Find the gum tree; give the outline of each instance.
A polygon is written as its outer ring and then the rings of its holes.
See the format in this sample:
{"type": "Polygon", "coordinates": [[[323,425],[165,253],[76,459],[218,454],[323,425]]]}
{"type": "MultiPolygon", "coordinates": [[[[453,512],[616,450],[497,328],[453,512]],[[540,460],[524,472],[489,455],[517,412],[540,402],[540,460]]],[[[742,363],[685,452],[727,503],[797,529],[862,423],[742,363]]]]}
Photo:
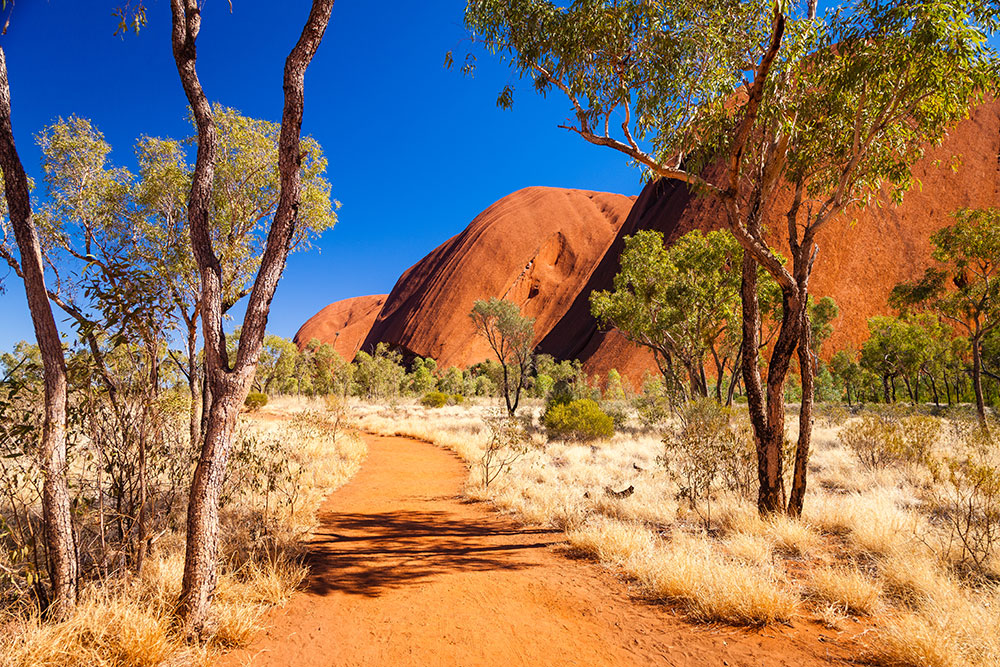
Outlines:
{"type": "MultiPolygon", "coordinates": [[[[929,145],[940,141],[952,124],[964,118],[977,97],[996,88],[997,62],[985,38],[996,22],[980,3],[969,0],[865,0],[816,18],[814,3],[803,12],[773,0],[578,0],[565,8],[547,0],[468,0],[465,22],[477,38],[543,94],[556,89],[568,99],[574,115],[561,126],[591,143],[620,151],[653,178],[675,179],[713,202],[718,217],[746,250],[742,268],[742,371],[757,448],[760,513],[801,513],[812,428],[813,383],[808,320],[809,281],[818,251],[817,234],[849,206],[865,204],[883,191],[897,201],[912,182],[910,167],[929,145]],[[798,353],[803,387],[793,487],[786,503],[781,455],[784,438],[784,386],[791,358],[798,353]],[[758,264],[778,283],[782,293],[782,320],[768,357],[766,381],[762,379],[757,361],[761,314],[756,289],[758,264]],[[782,261],[771,243],[789,248],[789,261],[782,261]]],[[[512,104],[513,88],[508,85],[497,100],[502,107],[512,104]]]]}
{"type": "Polygon", "coordinates": [[[274,214],[266,230],[266,240],[253,281],[234,360],[230,358],[222,325],[225,298],[223,269],[212,234],[212,214],[215,173],[221,153],[215,115],[198,76],[196,42],[202,24],[199,0],[171,0],[172,48],[177,70],[196,124],[198,141],[197,155],[188,198],[187,217],[192,249],[200,280],[199,305],[205,349],[205,376],[210,394],[201,452],[192,483],[188,508],[186,554],[179,611],[187,633],[197,636],[205,632],[216,587],[219,524],[218,505],[239,410],[250,390],[260,356],[270,306],[300,220],[299,211],[302,200],[301,170],[304,157],[300,138],[304,103],[304,75],[322,40],[331,15],[334,0],[314,0],[301,35],[285,61],[283,80],[284,102],[278,141],[278,169],[280,185],[274,214]]]}
{"type": "MultiPolygon", "coordinates": [[[[265,251],[266,227],[273,220],[279,200],[280,182],[278,147],[281,126],[276,123],[250,118],[231,108],[213,104],[218,155],[209,210],[211,239],[220,263],[222,279],[222,309],[224,315],[250,294],[265,251]]],[[[142,137],[136,150],[141,173],[135,196],[146,234],[149,259],[165,287],[186,334],[187,359],[177,362],[188,381],[191,396],[191,442],[199,443],[206,427],[202,408],[209,400],[202,370],[197,362],[197,335],[200,313],[200,279],[187,228],[187,195],[193,175],[181,140],[142,137]]],[[[307,137],[301,140],[301,189],[296,226],[291,243],[292,251],[309,249],[312,238],[335,225],[336,217],[330,195],[330,183],[325,179],[326,160],[317,141],[307,137]]],[[[197,144],[197,135],[190,142],[197,144]]]]}
{"type": "Polygon", "coordinates": [[[502,370],[502,387],[508,415],[513,417],[518,407],[522,390],[526,387],[533,358],[534,319],[522,316],[517,305],[511,302],[493,297],[488,300],[476,300],[470,315],[478,334],[485,338],[498,359],[502,370]]]}
{"type": "Polygon", "coordinates": [[[29,183],[14,141],[11,118],[11,96],[4,51],[0,48],[0,167],[3,173],[6,209],[20,258],[20,271],[42,360],[44,383],[44,415],[40,448],[40,461],[43,478],[43,516],[46,544],[50,563],[53,598],[50,612],[54,618],[64,617],[75,607],[77,595],[77,565],[71,515],[70,499],[66,476],[67,371],[62,344],[49,301],[41,249],[31,203],[29,183]]]}
{"type": "MultiPolygon", "coordinates": [[[[43,476],[43,516],[54,598],[48,614],[55,619],[67,616],[76,605],[78,572],[66,470],[67,373],[65,356],[50,304],[41,245],[32,209],[30,184],[23,167],[13,135],[11,115],[11,93],[4,50],[0,47],[0,170],[3,174],[5,211],[19,259],[15,272],[23,283],[35,333],[42,359],[44,387],[44,414],[40,447],[40,460],[43,476]]],[[[139,31],[145,24],[145,9],[143,3],[116,5],[112,14],[119,19],[118,32],[139,31]]],[[[3,225],[4,258],[10,264],[14,257],[8,236],[8,225],[3,225]]],[[[13,1],[0,0],[0,8],[12,11],[13,1]]],[[[9,12],[5,21],[9,24],[11,17],[9,12]]]]}
{"type": "Polygon", "coordinates": [[[955,223],[934,233],[930,238],[934,249],[931,256],[941,264],[928,269],[919,281],[897,285],[890,296],[891,303],[904,310],[912,307],[929,309],[966,332],[971,349],[972,363],[971,373],[978,417],[983,429],[987,426],[982,380],[983,370],[983,339],[1000,325],[1000,208],[962,209],[955,214],[955,223]]]}
{"type": "MultiPolygon", "coordinates": [[[[691,396],[708,397],[708,388],[703,361],[711,348],[716,350],[719,339],[726,334],[728,321],[739,301],[740,275],[737,269],[741,263],[742,249],[728,232],[718,231],[703,234],[699,231],[689,232],[668,247],[659,231],[645,230],[625,239],[620,268],[614,279],[614,290],[594,292],[590,297],[592,313],[602,324],[615,326],[631,341],[652,351],[667,387],[677,388],[685,399],[691,396]],[[685,374],[689,389],[685,392],[680,374],[685,374]]],[[[721,403],[721,385],[717,385],[718,397],[721,403]]]]}

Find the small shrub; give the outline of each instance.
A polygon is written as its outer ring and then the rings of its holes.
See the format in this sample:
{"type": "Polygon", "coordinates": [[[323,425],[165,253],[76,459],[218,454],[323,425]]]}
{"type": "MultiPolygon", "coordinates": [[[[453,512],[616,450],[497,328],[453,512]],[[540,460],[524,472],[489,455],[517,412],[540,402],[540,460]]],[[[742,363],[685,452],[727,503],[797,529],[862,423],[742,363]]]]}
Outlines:
{"type": "Polygon", "coordinates": [[[683,405],[677,411],[678,423],[664,439],[665,451],[660,460],[678,484],[678,500],[686,500],[690,508],[700,517],[708,529],[711,518],[711,502],[717,481],[727,489],[747,497],[756,492],[756,450],[749,420],[734,420],[731,410],[710,399],[703,398],[683,405]]]}
{"type": "Polygon", "coordinates": [[[865,414],[860,421],[845,426],[840,433],[841,442],[854,452],[863,465],[872,469],[882,469],[901,459],[906,446],[898,421],[889,415],[865,414]]]}
{"type": "Polygon", "coordinates": [[[643,385],[643,394],[633,399],[633,406],[637,412],[640,421],[646,428],[653,429],[660,427],[669,420],[671,413],[671,402],[662,381],[647,378],[643,385]]]}
{"type": "Polygon", "coordinates": [[[421,405],[430,408],[440,408],[446,405],[458,405],[464,403],[465,397],[460,394],[450,394],[438,391],[433,391],[425,394],[421,399],[421,405]]]}
{"type": "Polygon", "coordinates": [[[729,433],[730,417],[728,410],[709,399],[691,401],[678,409],[678,424],[664,439],[665,451],[661,461],[678,483],[678,500],[686,500],[689,505],[702,519],[706,525],[710,522],[712,487],[719,474],[722,461],[726,458],[726,441],[729,433]]]}
{"type": "Polygon", "coordinates": [[[559,403],[551,406],[543,416],[543,424],[546,428],[550,438],[564,438],[584,441],[611,437],[614,432],[614,423],[612,417],[603,412],[595,401],[588,399],[580,399],[565,403],[559,403]]]}
{"type": "Polygon", "coordinates": [[[847,421],[850,417],[850,412],[841,405],[820,403],[816,407],[816,411],[817,421],[825,427],[832,428],[847,421]]]}
{"type": "Polygon", "coordinates": [[[336,440],[342,429],[347,423],[347,419],[349,411],[349,404],[346,398],[338,394],[328,394],[324,400],[326,410],[330,418],[332,440],[336,440]]]}
{"type": "Polygon", "coordinates": [[[629,415],[627,404],[621,401],[615,402],[606,402],[600,405],[601,409],[612,418],[613,424],[615,431],[620,431],[627,423],[629,415]]]}
{"type": "Polygon", "coordinates": [[[267,395],[261,392],[255,392],[251,391],[248,395],[245,401],[245,406],[250,412],[254,412],[267,405],[268,399],[267,395]]]}
{"type": "Polygon", "coordinates": [[[963,459],[952,459],[947,461],[943,485],[936,487],[938,491],[937,504],[939,513],[944,517],[949,530],[949,542],[958,547],[958,562],[978,574],[989,575],[994,560],[1000,547],[1000,468],[974,455],[963,459]]]}
{"type": "MultiPolygon", "coordinates": [[[[726,435],[724,443],[726,451],[724,458],[719,462],[722,486],[744,498],[755,500],[759,482],[757,467],[757,454],[753,428],[748,416],[744,414],[732,420],[729,431],[726,435]]],[[[794,455],[794,448],[786,440],[784,454],[784,470],[789,470],[791,461],[794,455]]]]}
{"type": "Polygon", "coordinates": [[[425,394],[421,400],[421,405],[430,408],[440,408],[448,404],[449,395],[438,391],[433,391],[425,394]]]}
{"type": "Polygon", "coordinates": [[[857,422],[847,426],[840,432],[841,441],[857,455],[862,464],[871,469],[883,469],[891,465],[906,463],[925,465],[933,467],[932,455],[942,431],[940,418],[916,415],[900,418],[890,411],[878,414],[866,414],[857,422]]]}
{"type": "Polygon", "coordinates": [[[543,421],[550,410],[559,405],[565,405],[573,402],[579,400],[592,398],[589,389],[585,383],[578,380],[576,376],[566,378],[562,378],[555,382],[546,399],[546,408],[542,416],[543,421]]]}
{"type": "Polygon", "coordinates": [[[527,452],[529,438],[522,424],[518,419],[508,416],[505,411],[496,411],[488,414],[483,418],[489,435],[479,462],[482,474],[483,487],[487,487],[501,474],[509,471],[512,464],[527,452]]]}
{"type": "Polygon", "coordinates": [[[937,417],[916,415],[904,418],[900,422],[903,444],[903,448],[901,452],[901,458],[908,462],[922,464],[926,463],[930,460],[942,430],[942,423],[937,417]]]}

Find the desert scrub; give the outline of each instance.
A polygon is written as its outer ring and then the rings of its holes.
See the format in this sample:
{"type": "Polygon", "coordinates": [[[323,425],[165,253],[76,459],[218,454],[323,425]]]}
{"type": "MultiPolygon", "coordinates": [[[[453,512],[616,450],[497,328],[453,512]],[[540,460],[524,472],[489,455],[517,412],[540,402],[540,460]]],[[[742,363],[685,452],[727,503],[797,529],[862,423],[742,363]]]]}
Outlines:
{"type": "MultiPolygon", "coordinates": [[[[253,417],[242,428],[241,452],[234,479],[227,482],[226,504],[222,513],[219,579],[216,595],[217,626],[205,645],[188,646],[179,635],[173,619],[183,571],[184,540],[179,528],[185,507],[176,506],[174,516],[156,540],[139,575],[127,570],[82,586],[81,603],[74,615],[59,623],[44,622],[28,607],[7,610],[3,625],[17,630],[0,635],[0,664],[12,667],[57,666],[102,667],[164,664],[211,664],[214,653],[249,641],[266,607],[287,600],[307,573],[301,559],[303,539],[315,525],[317,510],[323,498],[350,478],[358,470],[367,450],[362,440],[341,432],[336,438],[326,417],[317,413],[293,415],[289,422],[253,417]]],[[[76,520],[86,521],[93,518],[83,512],[76,520]]]]}
{"type": "Polygon", "coordinates": [[[946,550],[957,564],[978,576],[995,577],[1000,574],[998,555],[1000,548],[1000,468],[982,454],[972,452],[964,457],[947,459],[943,482],[934,487],[934,499],[938,512],[947,527],[947,543],[946,550]]]}
{"type": "Polygon", "coordinates": [[[854,452],[863,465],[873,469],[884,468],[896,460],[903,447],[901,434],[895,420],[890,417],[876,414],[865,414],[859,421],[849,424],[842,429],[840,437],[845,446],[854,452]]]}
{"type": "Polygon", "coordinates": [[[678,407],[676,423],[664,439],[664,454],[659,460],[674,478],[678,486],[677,499],[684,502],[701,520],[706,529],[711,527],[713,498],[719,487],[746,497],[753,492],[756,479],[756,452],[752,432],[746,420],[737,420],[733,411],[709,399],[698,399],[678,407]]]}
{"type": "Polygon", "coordinates": [[[928,465],[932,460],[934,450],[942,431],[941,419],[930,416],[913,415],[900,418],[890,411],[878,414],[868,413],[855,422],[847,424],[841,431],[841,440],[868,469],[878,470],[897,464],[905,463],[928,465]]]}
{"type": "MultiPolygon", "coordinates": [[[[755,462],[751,437],[724,464],[742,466],[729,480],[724,465],[713,481],[711,528],[690,520],[692,511],[675,475],[658,462],[667,452],[662,433],[684,428],[676,418],[655,428],[631,427],[600,447],[577,441],[538,442],[486,489],[481,483],[477,464],[488,435],[482,421],[486,406],[447,407],[431,412],[414,405],[392,412],[373,406],[356,406],[362,427],[389,433],[406,433],[427,439],[458,452],[471,468],[466,493],[516,515],[520,521],[565,530],[571,547],[629,578],[651,599],[667,602],[692,619],[740,624],[764,624],[802,615],[837,627],[855,614],[871,640],[872,657],[887,665],[955,665],[980,667],[999,664],[991,647],[995,644],[997,595],[977,586],[977,579],[957,575],[953,559],[942,550],[949,531],[929,493],[947,491],[944,476],[910,474],[924,466],[901,459],[876,471],[864,465],[839,437],[843,424],[818,427],[814,435],[811,484],[802,520],[781,516],[762,519],[755,508],[755,462]],[[615,497],[606,491],[635,487],[629,497],[615,497]]],[[[968,425],[940,419],[940,431],[924,421],[927,447],[912,447],[913,452],[931,450],[931,458],[940,461],[969,452],[984,457],[992,448],[968,425]]],[[[735,408],[726,426],[736,432],[747,428],[745,411],[735,408]]],[[[904,422],[907,415],[895,413],[892,420],[904,422]]]]}
{"type": "Polygon", "coordinates": [[[499,410],[485,414],[484,419],[487,434],[482,455],[479,460],[479,466],[482,476],[482,484],[486,488],[502,474],[509,472],[512,465],[528,451],[529,437],[520,421],[503,411],[499,410]]]}
{"type": "Polygon", "coordinates": [[[907,462],[926,465],[931,461],[942,432],[942,422],[938,417],[918,415],[911,415],[900,420],[903,445],[902,458],[907,462]]]}
{"type": "Polygon", "coordinates": [[[598,404],[590,399],[579,399],[566,403],[557,403],[549,407],[544,414],[542,422],[546,429],[550,438],[562,438],[583,441],[587,441],[611,437],[614,433],[614,425],[613,418],[602,411],[598,404]]]}
{"type": "Polygon", "coordinates": [[[422,398],[420,402],[422,406],[430,408],[440,408],[449,405],[456,405],[461,404],[464,400],[464,396],[457,394],[449,394],[438,391],[427,392],[422,398]]]}

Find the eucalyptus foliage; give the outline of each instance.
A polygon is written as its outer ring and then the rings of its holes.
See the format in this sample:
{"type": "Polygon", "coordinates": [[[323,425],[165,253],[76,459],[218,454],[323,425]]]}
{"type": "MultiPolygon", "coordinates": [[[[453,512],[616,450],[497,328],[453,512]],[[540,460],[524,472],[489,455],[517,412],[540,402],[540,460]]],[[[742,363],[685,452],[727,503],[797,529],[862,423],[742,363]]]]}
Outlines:
{"type": "MultiPolygon", "coordinates": [[[[612,291],[597,291],[591,294],[591,311],[602,324],[616,327],[630,340],[651,350],[668,387],[686,396],[708,396],[708,388],[703,364],[710,352],[716,362],[717,386],[720,401],[722,376],[737,354],[740,337],[740,269],[744,252],[728,231],[690,232],[667,246],[660,231],[644,230],[626,239],[612,291]]],[[[781,302],[776,284],[763,273],[759,280],[759,298],[772,310],[781,302]]]]}

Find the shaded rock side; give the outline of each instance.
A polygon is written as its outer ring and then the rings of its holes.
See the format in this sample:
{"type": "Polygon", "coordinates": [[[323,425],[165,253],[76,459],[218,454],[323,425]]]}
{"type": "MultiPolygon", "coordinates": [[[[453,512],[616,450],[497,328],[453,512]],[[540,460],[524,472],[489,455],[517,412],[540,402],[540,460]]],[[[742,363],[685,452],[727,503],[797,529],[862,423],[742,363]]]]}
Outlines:
{"type": "Polygon", "coordinates": [[[385,303],[387,295],[369,295],[350,298],[332,303],[321,310],[304,323],[295,335],[293,341],[300,349],[304,349],[312,339],[317,339],[321,342],[332,344],[336,352],[345,360],[352,360],[359,350],[372,325],[385,303]]]}
{"type": "Polygon", "coordinates": [[[469,313],[476,299],[499,297],[515,302],[524,314],[535,319],[536,342],[542,340],[561,319],[588,283],[596,263],[616,237],[635,200],[623,195],[546,187],[528,187],[504,197],[478,215],[464,231],[442,244],[400,277],[361,347],[367,351],[383,340],[397,346],[410,355],[435,357],[441,367],[471,365],[493,355],[484,340],[476,336],[469,313]]]}

